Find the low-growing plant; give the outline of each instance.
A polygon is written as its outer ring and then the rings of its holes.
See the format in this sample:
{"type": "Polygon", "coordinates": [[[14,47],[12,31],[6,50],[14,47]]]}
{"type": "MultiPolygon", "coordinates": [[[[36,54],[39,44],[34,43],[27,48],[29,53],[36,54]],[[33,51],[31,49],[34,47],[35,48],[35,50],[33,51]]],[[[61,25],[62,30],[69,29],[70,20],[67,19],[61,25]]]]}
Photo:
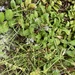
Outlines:
{"type": "MultiPolygon", "coordinates": [[[[67,5],[67,8],[62,10],[64,10],[64,13],[61,9],[61,13],[60,10],[63,6],[63,1],[59,0],[38,0],[35,4],[33,1],[35,0],[23,0],[25,1],[19,0],[11,0],[10,3],[10,9],[8,8],[4,11],[6,12],[0,12],[0,34],[4,34],[8,32],[10,28],[11,29],[15,32],[14,35],[16,36],[14,41],[14,42],[17,47],[16,46],[15,51],[9,51],[11,55],[11,59],[9,54],[8,58],[7,62],[6,59],[4,62],[6,62],[5,65],[11,69],[8,71],[16,70],[17,74],[18,73],[17,69],[19,69],[19,71],[22,71],[19,74],[23,73],[23,75],[25,74],[30,75],[60,75],[63,71],[63,75],[64,74],[68,73],[66,74],[70,75],[70,73],[67,69],[67,67],[75,66],[75,61],[74,57],[75,55],[74,51],[75,45],[75,38],[74,34],[75,30],[75,25],[74,27],[75,19],[74,21],[75,12],[74,14],[75,6],[74,1],[70,1],[70,0],[67,2],[70,3],[70,6],[67,5]],[[22,42],[23,38],[25,40],[22,42]],[[16,38],[19,38],[19,40],[17,39],[16,38]],[[15,52],[16,54],[13,53],[15,52]],[[20,39],[19,37],[20,35],[20,39]],[[21,39],[22,37],[22,41],[21,39]],[[12,70],[11,68],[12,66],[12,70]],[[11,61],[13,62],[10,62],[11,61]]],[[[9,48],[12,49],[14,48],[9,48]]],[[[1,51],[3,54],[2,50],[1,51]]],[[[10,71],[9,74],[11,73],[10,71]]],[[[64,2],[66,2],[65,0],[64,2]]]]}

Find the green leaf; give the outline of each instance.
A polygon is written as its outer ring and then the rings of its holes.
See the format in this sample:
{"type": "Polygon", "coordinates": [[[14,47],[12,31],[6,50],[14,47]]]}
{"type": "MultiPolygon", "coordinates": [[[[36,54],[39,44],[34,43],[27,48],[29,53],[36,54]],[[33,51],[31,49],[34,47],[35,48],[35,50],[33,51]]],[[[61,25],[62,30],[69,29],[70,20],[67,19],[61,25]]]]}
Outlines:
{"type": "Polygon", "coordinates": [[[56,38],[55,41],[55,42],[58,46],[60,44],[60,40],[56,38]]]}
{"type": "Polygon", "coordinates": [[[12,29],[15,25],[15,20],[12,20],[8,21],[9,28],[10,26],[12,29]]]}
{"type": "Polygon", "coordinates": [[[67,40],[63,39],[61,39],[61,42],[64,44],[68,44],[67,40]]]}
{"type": "Polygon", "coordinates": [[[31,3],[30,5],[29,3],[29,8],[33,9],[37,8],[36,4],[35,3],[31,3]]]}
{"type": "Polygon", "coordinates": [[[43,17],[48,24],[49,24],[49,14],[47,13],[46,12],[43,16],[43,17]]]}
{"type": "Polygon", "coordinates": [[[51,11],[51,5],[49,5],[46,10],[50,13],[51,11]]]}
{"type": "Polygon", "coordinates": [[[18,24],[24,29],[25,25],[24,27],[24,20],[22,15],[16,20],[18,20],[18,24]]]}
{"type": "Polygon", "coordinates": [[[29,28],[30,33],[34,33],[34,28],[32,27],[29,28]]]}
{"type": "Polygon", "coordinates": [[[36,18],[35,21],[36,24],[39,25],[41,24],[41,19],[40,18],[36,18]]]}
{"type": "Polygon", "coordinates": [[[41,47],[46,48],[47,44],[44,40],[40,42],[40,44],[41,42],[43,46],[41,47]]]}
{"type": "Polygon", "coordinates": [[[18,4],[21,4],[22,2],[22,0],[16,0],[17,5],[18,4]]]}
{"type": "Polygon", "coordinates": [[[59,10],[59,6],[55,4],[53,7],[57,12],[59,10]]]}
{"type": "Polygon", "coordinates": [[[46,54],[45,57],[48,61],[49,60],[52,58],[53,54],[53,51],[52,53],[46,54]]]}
{"type": "Polygon", "coordinates": [[[40,45],[36,44],[33,46],[33,49],[37,50],[40,49],[40,45]]]}
{"type": "Polygon", "coordinates": [[[28,6],[31,2],[31,0],[25,0],[25,5],[28,6]]]}
{"type": "Polygon", "coordinates": [[[45,5],[47,3],[46,0],[42,0],[42,1],[45,5]]]}
{"type": "Polygon", "coordinates": [[[60,26],[60,19],[59,21],[56,17],[54,20],[54,24],[56,27],[60,26]]]}
{"type": "Polygon", "coordinates": [[[1,24],[4,20],[4,13],[2,12],[0,12],[0,22],[1,24]]]}
{"type": "Polygon", "coordinates": [[[40,75],[40,69],[38,67],[36,70],[30,73],[30,75],[40,75]]]}
{"type": "Polygon", "coordinates": [[[73,57],[75,56],[74,52],[72,51],[67,51],[68,56],[73,57]]]}
{"type": "MultiPolygon", "coordinates": [[[[16,8],[16,5],[15,0],[11,0],[10,3],[11,8],[16,8]]],[[[19,1],[20,0],[18,0],[18,1],[19,1]]]]}
{"type": "Polygon", "coordinates": [[[4,22],[3,25],[0,25],[0,33],[4,33],[8,31],[9,29],[7,22],[4,22]]]}
{"type": "Polygon", "coordinates": [[[56,2],[60,5],[62,5],[62,1],[58,1],[56,2]]]}
{"type": "Polygon", "coordinates": [[[25,29],[27,30],[20,30],[19,34],[22,36],[26,36],[30,34],[29,31],[29,29],[25,29]]]}
{"type": "Polygon", "coordinates": [[[13,17],[13,11],[11,9],[7,9],[5,12],[5,16],[6,20],[11,20],[13,17]]]}
{"type": "Polygon", "coordinates": [[[62,31],[63,31],[68,35],[70,35],[70,30],[66,29],[68,28],[63,28],[62,31]]]}
{"type": "Polygon", "coordinates": [[[72,40],[68,43],[70,44],[74,46],[75,46],[75,40],[72,40]]]}
{"type": "Polygon", "coordinates": [[[2,27],[3,27],[3,33],[7,32],[9,29],[7,21],[6,23],[5,21],[2,27]]]}
{"type": "Polygon", "coordinates": [[[45,11],[45,6],[44,6],[40,4],[40,8],[43,14],[44,12],[45,14],[46,9],[45,11]]]}
{"type": "Polygon", "coordinates": [[[45,36],[44,39],[45,42],[49,41],[48,40],[48,36],[45,36]]]}
{"type": "Polygon", "coordinates": [[[36,11],[34,11],[34,15],[36,19],[38,16],[38,12],[36,11]]]}
{"type": "Polygon", "coordinates": [[[60,75],[60,71],[57,69],[53,71],[52,75],[60,75]]]}
{"type": "Polygon", "coordinates": [[[55,12],[50,12],[52,18],[53,18],[57,17],[57,13],[55,12]]]}
{"type": "Polygon", "coordinates": [[[37,43],[40,42],[41,36],[39,33],[37,36],[36,34],[36,39],[37,43]]]}

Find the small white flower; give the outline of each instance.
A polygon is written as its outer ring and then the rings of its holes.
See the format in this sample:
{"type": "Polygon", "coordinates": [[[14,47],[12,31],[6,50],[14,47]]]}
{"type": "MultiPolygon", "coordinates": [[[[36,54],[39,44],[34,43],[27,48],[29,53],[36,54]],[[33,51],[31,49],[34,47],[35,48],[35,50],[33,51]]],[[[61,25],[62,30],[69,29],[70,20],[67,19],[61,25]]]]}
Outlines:
{"type": "Polygon", "coordinates": [[[38,46],[38,44],[35,44],[35,46],[38,46]]]}
{"type": "Polygon", "coordinates": [[[35,22],[40,19],[36,18],[35,21],[35,22]]]}
{"type": "Polygon", "coordinates": [[[27,45],[31,43],[29,42],[26,43],[27,45]]]}
{"type": "Polygon", "coordinates": [[[27,38],[26,43],[26,44],[30,44],[30,42],[29,38],[27,38]]]}
{"type": "Polygon", "coordinates": [[[47,32],[49,30],[49,26],[46,26],[44,27],[47,32]]]}
{"type": "Polygon", "coordinates": [[[34,42],[34,39],[32,38],[29,39],[31,40],[29,41],[34,42]]]}
{"type": "Polygon", "coordinates": [[[4,11],[5,10],[4,6],[1,7],[0,5],[0,11],[4,11]]]}
{"type": "Polygon", "coordinates": [[[33,38],[27,38],[26,42],[28,42],[25,44],[30,44],[32,42],[33,44],[34,40],[33,38]]]}

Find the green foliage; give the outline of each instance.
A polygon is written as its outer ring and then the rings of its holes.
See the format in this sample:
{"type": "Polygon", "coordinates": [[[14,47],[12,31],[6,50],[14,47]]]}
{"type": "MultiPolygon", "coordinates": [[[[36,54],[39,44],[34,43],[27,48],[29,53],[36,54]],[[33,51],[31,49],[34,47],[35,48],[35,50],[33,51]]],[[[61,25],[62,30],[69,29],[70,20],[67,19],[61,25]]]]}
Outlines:
{"type": "Polygon", "coordinates": [[[16,8],[16,4],[15,0],[11,0],[10,4],[11,8],[16,8]]]}
{"type": "Polygon", "coordinates": [[[7,9],[5,12],[5,16],[6,20],[11,20],[13,17],[13,11],[11,9],[7,9]]]}
{"type": "Polygon", "coordinates": [[[31,2],[31,0],[25,0],[25,6],[28,6],[31,2]]]}
{"type": "MultiPolygon", "coordinates": [[[[9,47],[10,47],[13,42],[15,44],[14,48],[16,49],[11,48],[10,48],[9,53],[9,60],[6,62],[9,62],[4,64],[9,68],[7,69],[13,69],[9,71],[9,73],[12,72],[12,74],[10,75],[14,74],[12,71],[17,71],[18,68],[21,72],[22,73],[18,72],[17,73],[19,74],[15,74],[17,75],[22,75],[23,72],[23,74],[30,75],[35,75],[37,72],[37,75],[60,75],[62,71],[63,71],[69,75],[70,75],[68,71],[67,72],[67,67],[70,67],[75,66],[75,57],[74,59],[75,53],[75,18],[74,20],[75,14],[75,6],[74,1],[69,0],[68,5],[67,5],[63,7],[63,2],[66,3],[66,0],[65,1],[57,0],[39,0],[35,2],[34,0],[23,0],[25,1],[19,0],[11,0],[10,3],[11,8],[10,9],[8,8],[4,11],[6,12],[0,12],[0,34],[2,34],[7,33],[9,29],[13,29],[12,30],[14,33],[13,37],[9,38],[12,39],[11,43],[9,47]],[[16,48],[15,47],[16,45],[16,48]],[[13,62],[10,62],[11,61],[13,62]]],[[[2,49],[0,53],[3,55],[1,55],[3,58],[4,53],[3,54],[2,49]]]]}
{"type": "Polygon", "coordinates": [[[9,20],[8,22],[8,26],[12,28],[16,25],[14,24],[16,24],[14,18],[13,20],[9,20]]]}
{"type": "Polygon", "coordinates": [[[58,69],[54,70],[52,75],[60,75],[60,73],[58,69]]]}
{"type": "Polygon", "coordinates": [[[74,46],[75,46],[75,40],[71,40],[69,43],[74,46]]]}
{"type": "Polygon", "coordinates": [[[74,51],[67,51],[67,55],[71,56],[69,57],[74,57],[75,55],[74,51]]]}
{"type": "Polygon", "coordinates": [[[21,4],[22,2],[22,0],[16,0],[16,4],[21,4]]]}
{"type": "Polygon", "coordinates": [[[0,22],[1,24],[4,20],[4,13],[2,12],[0,12],[0,22]]]}
{"type": "Polygon", "coordinates": [[[9,29],[7,22],[5,22],[1,25],[0,26],[0,33],[4,33],[8,31],[9,29]]]}
{"type": "Polygon", "coordinates": [[[31,3],[30,5],[29,3],[29,8],[33,9],[37,8],[36,4],[35,3],[31,3]]]}

